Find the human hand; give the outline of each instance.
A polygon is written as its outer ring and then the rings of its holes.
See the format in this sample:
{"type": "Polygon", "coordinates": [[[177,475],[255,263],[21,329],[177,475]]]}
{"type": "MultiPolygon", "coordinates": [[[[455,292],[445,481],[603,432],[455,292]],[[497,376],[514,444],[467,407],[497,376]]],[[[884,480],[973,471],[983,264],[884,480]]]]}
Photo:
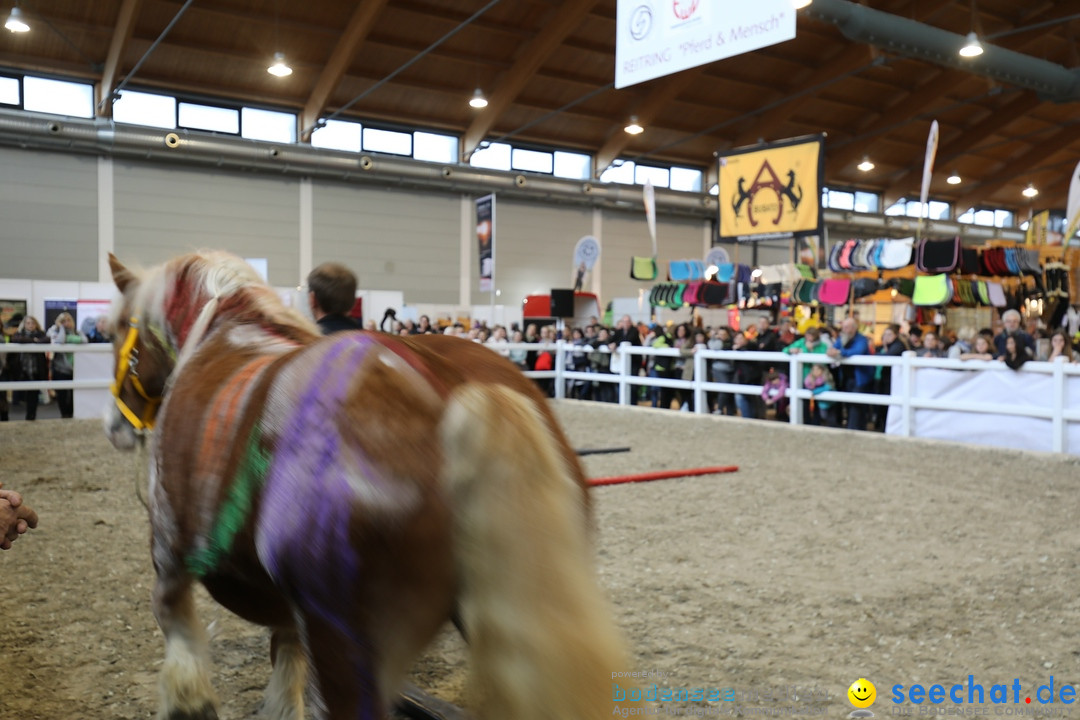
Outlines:
{"type": "Polygon", "coordinates": [[[17,492],[0,489],[0,534],[0,549],[7,550],[20,535],[37,526],[38,522],[38,515],[28,506],[24,505],[21,497],[17,492]]]}

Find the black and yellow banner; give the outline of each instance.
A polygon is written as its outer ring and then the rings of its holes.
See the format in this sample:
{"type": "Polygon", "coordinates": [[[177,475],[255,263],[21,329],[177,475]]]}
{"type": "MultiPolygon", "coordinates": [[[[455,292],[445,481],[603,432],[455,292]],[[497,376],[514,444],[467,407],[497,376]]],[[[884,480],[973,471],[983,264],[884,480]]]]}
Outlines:
{"type": "Polygon", "coordinates": [[[823,135],[785,141],[771,145],[733,152],[719,158],[719,234],[721,240],[753,241],[771,238],[791,237],[808,233],[820,234],[822,225],[821,198],[824,167],[823,135]]]}

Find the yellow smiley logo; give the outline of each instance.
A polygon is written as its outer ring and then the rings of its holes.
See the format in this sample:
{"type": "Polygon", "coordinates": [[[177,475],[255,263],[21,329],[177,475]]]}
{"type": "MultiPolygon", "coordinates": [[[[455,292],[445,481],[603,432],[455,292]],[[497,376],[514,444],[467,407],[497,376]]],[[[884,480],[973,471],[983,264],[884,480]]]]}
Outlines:
{"type": "Polygon", "coordinates": [[[860,678],[851,685],[848,690],[848,696],[849,700],[854,707],[862,709],[867,708],[873,704],[876,698],[876,688],[872,683],[864,678],[860,678]]]}

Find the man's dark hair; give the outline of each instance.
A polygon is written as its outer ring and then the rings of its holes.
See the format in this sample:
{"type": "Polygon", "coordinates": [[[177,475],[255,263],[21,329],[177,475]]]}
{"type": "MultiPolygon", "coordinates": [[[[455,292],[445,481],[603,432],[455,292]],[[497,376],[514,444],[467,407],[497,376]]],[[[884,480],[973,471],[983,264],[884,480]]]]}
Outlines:
{"type": "Polygon", "coordinates": [[[311,271],[307,279],[308,288],[312,292],[319,307],[328,314],[348,315],[355,302],[357,283],[357,278],[353,272],[340,263],[328,262],[320,265],[311,271]]]}

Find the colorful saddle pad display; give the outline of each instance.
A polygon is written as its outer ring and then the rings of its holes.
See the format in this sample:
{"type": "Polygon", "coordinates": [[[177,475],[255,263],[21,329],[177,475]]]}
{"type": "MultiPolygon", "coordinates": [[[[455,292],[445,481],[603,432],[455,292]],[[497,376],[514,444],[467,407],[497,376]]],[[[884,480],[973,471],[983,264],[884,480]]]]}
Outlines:
{"type": "Polygon", "coordinates": [[[880,254],[879,267],[883,269],[899,269],[910,265],[912,261],[912,256],[914,241],[914,237],[894,240],[886,240],[882,241],[883,247],[880,254]]]}
{"type": "Polygon", "coordinates": [[[923,239],[919,245],[917,255],[917,266],[920,271],[931,273],[945,273],[954,271],[960,262],[960,237],[949,240],[939,240],[923,239]]]}
{"type": "Polygon", "coordinates": [[[641,281],[648,281],[655,280],[658,275],[656,260],[651,257],[645,257],[633,256],[632,261],[630,276],[633,279],[641,281]]]}
{"type": "Polygon", "coordinates": [[[818,287],[818,300],[824,304],[838,306],[847,303],[851,284],[850,279],[834,279],[824,280],[818,287]]]}
{"type": "Polygon", "coordinates": [[[710,306],[719,306],[724,305],[728,297],[729,290],[728,283],[714,282],[704,282],[699,290],[699,300],[702,304],[710,306]]]}
{"type": "Polygon", "coordinates": [[[796,283],[791,295],[795,298],[797,302],[808,304],[816,303],[818,301],[817,294],[819,284],[816,280],[802,279],[796,283]]]}
{"type": "Polygon", "coordinates": [[[945,274],[918,276],[915,281],[915,288],[912,300],[913,304],[919,306],[938,306],[946,304],[952,299],[952,291],[949,277],[945,274]]]}

